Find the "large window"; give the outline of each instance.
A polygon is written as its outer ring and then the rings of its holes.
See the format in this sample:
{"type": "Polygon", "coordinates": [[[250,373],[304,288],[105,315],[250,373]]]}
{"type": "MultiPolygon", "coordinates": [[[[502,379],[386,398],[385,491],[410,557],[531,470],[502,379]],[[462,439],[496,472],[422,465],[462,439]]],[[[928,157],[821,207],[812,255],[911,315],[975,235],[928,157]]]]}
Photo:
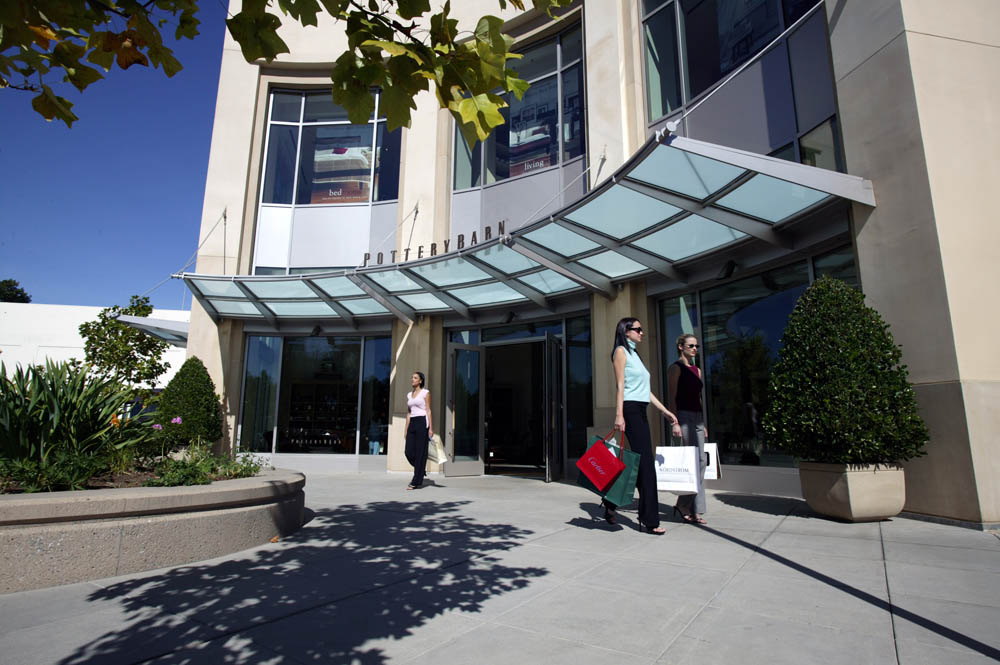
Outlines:
{"type": "Polygon", "coordinates": [[[510,107],[501,110],[506,123],[495,129],[484,145],[478,144],[470,150],[458,128],[455,133],[454,189],[458,190],[476,187],[532,173],[584,154],[584,124],[585,112],[581,30],[577,26],[555,38],[522,51],[522,58],[507,64],[532,85],[520,100],[511,94],[505,97],[510,107]]]}
{"type": "Polygon", "coordinates": [[[285,204],[304,205],[377,202],[397,199],[400,153],[400,131],[387,132],[383,115],[374,113],[367,124],[357,125],[349,123],[346,112],[333,103],[329,91],[300,92],[276,91],[271,94],[267,144],[261,200],[263,204],[285,204]]]}
{"type": "Polygon", "coordinates": [[[776,360],[785,326],[798,298],[808,286],[811,277],[828,274],[857,287],[858,283],[852,247],[846,246],[811,258],[811,264],[800,261],[703,291],[664,299],[660,304],[660,327],[664,365],[676,360],[675,339],[682,333],[692,333],[700,338],[701,348],[697,361],[704,371],[708,440],[718,443],[722,462],[728,464],[790,466],[795,464],[794,458],[769,444],[759,424],[769,405],[767,390],[770,370],[776,360]]]}

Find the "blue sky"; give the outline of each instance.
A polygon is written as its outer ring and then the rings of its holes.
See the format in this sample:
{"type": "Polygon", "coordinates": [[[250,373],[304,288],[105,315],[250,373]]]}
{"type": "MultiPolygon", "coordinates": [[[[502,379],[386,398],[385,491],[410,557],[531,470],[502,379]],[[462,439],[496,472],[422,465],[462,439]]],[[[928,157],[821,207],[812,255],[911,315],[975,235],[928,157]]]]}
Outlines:
{"type": "MultiPolygon", "coordinates": [[[[73,101],[78,120],[70,130],[60,121],[47,122],[30,107],[31,93],[0,90],[0,279],[16,279],[36,303],[106,306],[127,304],[131,295],[144,293],[184,265],[197,247],[226,14],[222,2],[203,0],[199,14],[201,34],[194,40],[173,41],[172,30],[165,30],[165,40],[185,67],[171,79],[158,69],[135,66],[126,71],[116,68],[81,94],[63,88],[57,92],[73,101]]],[[[190,296],[178,280],[171,280],[148,295],[154,306],[171,309],[190,308],[190,296]]]]}

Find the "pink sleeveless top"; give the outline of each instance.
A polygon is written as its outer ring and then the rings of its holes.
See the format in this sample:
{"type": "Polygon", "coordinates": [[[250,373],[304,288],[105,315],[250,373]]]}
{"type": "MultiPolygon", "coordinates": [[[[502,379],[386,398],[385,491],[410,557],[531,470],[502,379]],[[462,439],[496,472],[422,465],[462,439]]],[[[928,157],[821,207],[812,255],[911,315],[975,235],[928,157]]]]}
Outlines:
{"type": "Polygon", "coordinates": [[[429,392],[425,389],[420,389],[417,393],[415,397],[408,393],[407,402],[409,410],[409,416],[414,417],[422,416],[426,417],[427,413],[425,395],[429,392]]]}

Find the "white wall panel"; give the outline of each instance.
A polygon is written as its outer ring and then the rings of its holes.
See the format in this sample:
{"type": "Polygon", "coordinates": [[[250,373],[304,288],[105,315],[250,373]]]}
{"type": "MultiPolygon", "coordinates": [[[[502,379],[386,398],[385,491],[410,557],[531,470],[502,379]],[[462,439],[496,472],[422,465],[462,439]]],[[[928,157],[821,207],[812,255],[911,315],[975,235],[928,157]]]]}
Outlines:
{"type": "Polygon", "coordinates": [[[261,208],[257,226],[257,234],[255,246],[255,259],[254,264],[258,266],[283,267],[287,265],[292,212],[292,208],[265,207],[261,208]]]}
{"type": "Polygon", "coordinates": [[[340,206],[297,208],[295,212],[290,267],[335,267],[356,266],[362,263],[364,254],[368,252],[371,228],[370,206],[340,206]]]}

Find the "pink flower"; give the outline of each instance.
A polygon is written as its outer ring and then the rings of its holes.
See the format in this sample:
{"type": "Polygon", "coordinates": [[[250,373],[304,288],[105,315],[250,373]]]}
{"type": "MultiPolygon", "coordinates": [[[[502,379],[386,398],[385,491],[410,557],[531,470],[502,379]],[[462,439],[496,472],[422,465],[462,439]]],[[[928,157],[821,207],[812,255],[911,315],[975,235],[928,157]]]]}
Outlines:
{"type": "Polygon", "coordinates": [[[160,430],[162,430],[162,425],[161,425],[157,423],[152,425],[153,429],[160,430]]]}
{"type": "Polygon", "coordinates": [[[171,421],[172,424],[181,424],[183,419],[179,416],[174,418],[171,421]]]}

